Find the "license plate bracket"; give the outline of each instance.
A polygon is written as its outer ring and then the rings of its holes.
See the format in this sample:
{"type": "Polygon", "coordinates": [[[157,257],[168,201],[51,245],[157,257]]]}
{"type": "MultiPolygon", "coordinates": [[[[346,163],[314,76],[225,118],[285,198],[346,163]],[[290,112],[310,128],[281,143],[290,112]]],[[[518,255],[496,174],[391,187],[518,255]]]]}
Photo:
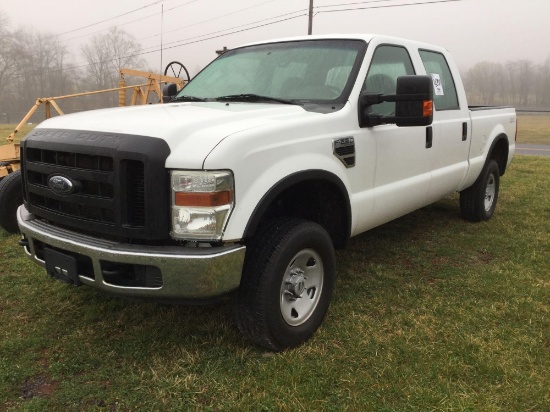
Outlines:
{"type": "Polygon", "coordinates": [[[70,255],[52,249],[44,248],[44,257],[46,265],[46,270],[48,275],[60,281],[78,286],[82,285],[78,277],[77,266],[77,259],[70,255]]]}

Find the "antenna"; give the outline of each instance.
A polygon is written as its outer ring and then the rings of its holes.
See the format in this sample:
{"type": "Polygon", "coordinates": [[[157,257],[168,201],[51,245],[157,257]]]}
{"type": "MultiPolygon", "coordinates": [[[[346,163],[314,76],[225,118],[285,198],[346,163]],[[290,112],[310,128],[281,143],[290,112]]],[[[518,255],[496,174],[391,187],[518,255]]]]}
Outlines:
{"type": "Polygon", "coordinates": [[[164,8],[162,3],[161,8],[161,20],[160,39],[160,72],[158,73],[162,74],[163,72],[163,8],[164,8]]]}
{"type": "Polygon", "coordinates": [[[309,7],[309,18],[308,31],[308,35],[311,35],[312,33],[313,14],[313,0],[310,0],[309,7]]]}

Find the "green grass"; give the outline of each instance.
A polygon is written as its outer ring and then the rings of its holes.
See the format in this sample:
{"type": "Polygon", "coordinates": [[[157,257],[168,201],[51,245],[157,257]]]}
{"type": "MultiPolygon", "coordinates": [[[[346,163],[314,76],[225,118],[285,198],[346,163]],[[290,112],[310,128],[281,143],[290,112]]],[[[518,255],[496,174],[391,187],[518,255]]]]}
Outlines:
{"type": "Polygon", "coordinates": [[[47,278],[43,269],[28,262],[17,244],[18,237],[0,233],[0,411],[108,411],[147,410],[246,411],[550,411],[550,189],[550,160],[543,158],[518,156],[501,182],[501,197],[493,220],[473,225],[460,219],[456,195],[352,239],[346,249],[337,253],[338,275],[333,301],[326,321],[311,341],[293,351],[275,354],[253,347],[241,337],[233,323],[230,301],[203,307],[135,303],[112,298],[87,287],[74,288],[47,278]]]}
{"type": "MultiPolygon", "coordinates": [[[[7,138],[14,130],[17,125],[15,124],[6,125],[4,124],[0,124],[0,145],[7,143],[7,138]]],[[[14,143],[19,143],[21,139],[23,139],[27,133],[29,133],[37,125],[33,124],[25,124],[17,133],[14,139],[14,143]]]]}
{"type": "Polygon", "coordinates": [[[517,143],[543,144],[550,144],[550,114],[518,114],[518,130],[517,143]]]}

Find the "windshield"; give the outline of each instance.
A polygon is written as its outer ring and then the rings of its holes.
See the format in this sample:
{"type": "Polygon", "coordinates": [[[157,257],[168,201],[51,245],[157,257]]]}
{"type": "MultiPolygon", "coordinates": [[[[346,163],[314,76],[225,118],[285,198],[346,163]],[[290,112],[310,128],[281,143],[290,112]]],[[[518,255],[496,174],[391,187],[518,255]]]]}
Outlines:
{"type": "Polygon", "coordinates": [[[178,95],[175,99],[214,99],[277,102],[305,103],[310,102],[320,104],[325,103],[344,102],[348,96],[366,48],[366,44],[359,40],[307,40],[258,45],[231,50],[215,60],[196,76],[178,95]]]}

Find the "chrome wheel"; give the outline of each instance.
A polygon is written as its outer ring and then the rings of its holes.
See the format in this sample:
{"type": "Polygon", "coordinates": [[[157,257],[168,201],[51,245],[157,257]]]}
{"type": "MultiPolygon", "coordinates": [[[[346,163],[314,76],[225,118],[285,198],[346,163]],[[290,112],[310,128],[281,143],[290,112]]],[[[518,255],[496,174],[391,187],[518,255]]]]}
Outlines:
{"type": "Polygon", "coordinates": [[[297,253],[291,261],[285,273],[280,291],[280,308],[282,316],[285,322],[292,326],[299,326],[308,320],[314,312],[320,300],[324,277],[324,269],[322,260],[319,254],[313,249],[304,249],[297,253]]]}
{"type": "Polygon", "coordinates": [[[486,187],[485,192],[484,206],[486,211],[490,210],[494,202],[496,191],[496,180],[493,174],[491,174],[488,179],[486,187]]]}

